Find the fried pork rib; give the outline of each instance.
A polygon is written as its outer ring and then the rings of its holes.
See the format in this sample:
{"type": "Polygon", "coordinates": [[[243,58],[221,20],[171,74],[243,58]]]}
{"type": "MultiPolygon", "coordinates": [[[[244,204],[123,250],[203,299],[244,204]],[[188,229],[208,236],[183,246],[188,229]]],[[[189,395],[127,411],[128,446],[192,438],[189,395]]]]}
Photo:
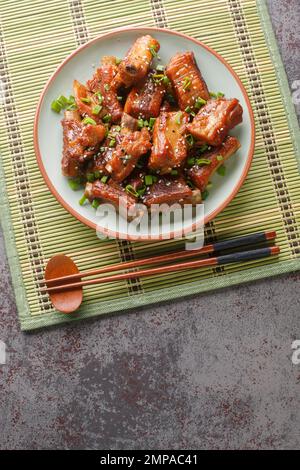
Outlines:
{"type": "Polygon", "coordinates": [[[201,158],[199,158],[199,164],[195,164],[188,172],[188,175],[192,181],[202,193],[204,191],[210,179],[214,173],[224,162],[226,160],[238,150],[240,146],[240,143],[236,137],[228,136],[225,140],[220,146],[215,148],[209,152],[201,155],[201,158]]]}
{"type": "Polygon", "coordinates": [[[158,181],[150,186],[147,187],[147,191],[143,197],[143,202],[147,207],[151,207],[152,204],[168,204],[168,205],[176,203],[182,204],[185,203],[190,203],[193,193],[191,189],[186,183],[183,177],[179,176],[178,178],[170,177],[172,176],[165,176],[159,177],[158,181]]]}
{"type": "Polygon", "coordinates": [[[187,143],[184,135],[185,127],[188,121],[188,114],[183,112],[162,112],[156,120],[153,131],[153,145],[151,154],[148,165],[150,169],[159,171],[160,174],[169,173],[173,168],[180,167],[186,159],[187,153],[187,143]]]}
{"type": "Polygon", "coordinates": [[[215,146],[220,145],[228,134],[230,130],[240,123],[242,122],[243,109],[236,98],[232,99],[228,99],[220,98],[221,99],[209,100],[206,105],[202,107],[192,122],[187,127],[187,131],[191,133],[199,142],[215,146]]]}
{"type": "Polygon", "coordinates": [[[195,105],[197,98],[200,98],[207,101],[210,96],[207,86],[196,63],[193,52],[187,52],[183,53],[179,53],[172,57],[167,67],[165,72],[172,84],[177,98],[180,109],[183,111],[188,107],[195,111],[196,110],[195,105]]]}
{"type": "Polygon", "coordinates": [[[124,83],[126,87],[128,87],[141,80],[147,75],[153,58],[160,48],[158,41],[149,35],[146,35],[138,38],[128,52],[126,56],[119,66],[118,75],[120,77],[120,81],[124,83]]]}
{"type": "Polygon", "coordinates": [[[149,75],[146,79],[141,82],[138,86],[133,87],[128,96],[125,104],[124,111],[129,114],[137,118],[148,119],[152,117],[156,117],[159,115],[160,111],[161,104],[165,93],[165,87],[160,83],[155,83],[151,75],[149,75]]]}
{"type": "Polygon", "coordinates": [[[113,123],[118,123],[121,119],[123,110],[120,102],[118,99],[117,89],[114,80],[117,74],[118,67],[114,64],[113,57],[107,56],[102,59],[102,66],[97,69],[91,80],[87,81],[87,86],[89,90],[96,94],[95,98],[102,107],[102,108],[98,116],[103,117],[108,114],[109,114],[113,123]]]}
{"type": "Polygon", "coordinates": [[[117,145],[112,154],[110,162],[106,165],[106,169],[111,175],[114,180],[120,182],[124,180],[132,171],[135,167],[138,160],[143,155],[151,148],[150,135],[149,131],[143,127],[141,131],[127,132],[122,136],[121,142],[117,145]]]}
{"type": "Polygon", "coordinates": [[[74,177],[81,175],[81,165],[94,156],[98,149],[100,144],[104,138],[106,133],[106,129],[102,124],[94,125],[87,124],[87,125],[82,124],[78,111],[66,111],[64,118],[62,121],[63,131],[63,146],[62,171],[65,176],[74,177]]]}
{"type": "Polygon", "coordinates": [[[128,212],[136,205],[136,198],[133,196],[128,194],[121,185],[111,179],[107,185],[99,180],[94,181],[96,182],[86,184],[85,195],[91,202],[95,199],[110,203],[118,209],[120,204],[123,208],[127,208],[128,212]]]}

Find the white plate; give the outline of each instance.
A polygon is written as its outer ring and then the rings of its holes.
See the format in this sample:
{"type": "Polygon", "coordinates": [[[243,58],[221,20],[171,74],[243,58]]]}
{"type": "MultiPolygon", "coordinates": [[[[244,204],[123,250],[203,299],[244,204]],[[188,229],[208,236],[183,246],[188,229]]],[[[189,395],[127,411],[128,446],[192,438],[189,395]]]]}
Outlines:
{"type": "MultiPolygon", "coordinates": [[[[35,149],[39,166],[49,188],[60,203],[72,214],[78,219],[94,229],[98,223],[96,211],[89,205],[79,206],[78,201],[81,196],[80,192],[74,191],[69,187],[67,179],[61,174],[62,136],[62,128],[60,121],[63,116],[55,113],[51,110],[51,102],[61,94],[68,96],[72,93],[72,85],[74,78],[84,83],[93,75],[95,68],[99,65],[101,57],[105,55],[113,55],[122,58],[138,36],[151,33],[160,43],[161,47],[159,54],[162,64],[167,64],[169,60],[175,53],[189,50],[194,52],[197,63],[211,91],[221,91],[229,98],[235,97],[239,99],[244,111],[243,116],[243,122],[230,133],[239,139],[241,143],[241,148],[235,155],[226,162],[227,171],[225,176],[214,175],[212,180],[213,185],[205,202],[204,207],[205,223],[213,219],[233,198],[242,184],[248,172],[253,155],[255,136],[254,120],[250,103],[243,85],[233,70],[217,53],[198,41],[182,34],[165,29],[149,28],[122,28],[98,37],[78,49],[63,61],[46,85],[41,95],[36,114],[34,130],[35,149]]],[[[157,238],[166,237],[168,228],[160,225],[155,227],[154,234],[157,238]]],[[[191,226],[194,221],[186,220],[185,229],[191,226]]],[[[118,232],[112,219],[111,232],[118,232]]],[[[127,233],[115,234],[121,238],[127,237],[127,233]]],[[[148,239],[147,232],[141,234],[143,239],[148,239]]]]}

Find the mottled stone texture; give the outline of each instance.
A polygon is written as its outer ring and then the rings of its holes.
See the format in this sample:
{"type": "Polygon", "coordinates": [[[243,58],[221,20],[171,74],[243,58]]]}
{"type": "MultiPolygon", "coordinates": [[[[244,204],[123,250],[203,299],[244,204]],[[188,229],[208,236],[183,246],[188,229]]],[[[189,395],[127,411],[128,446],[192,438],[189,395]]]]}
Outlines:
{"type": "MultiPolygon", "coordinates": [[[[9,348],[7,364],[0,367],[0,449],[54,449],[75,448],[94,449],[124,449],[277,448],[284,449],[299,448],[300,396],[300,367],[291,363],[291,344],[294,338],[300,339],[300,305],[298,291],[300,274],[281,277],[166,304],[137,310],[128,313],[27,334],[20,333],[4,248],[0,243],[0,338],[6,342],[9,348]]],[[[299,0],[270,0],[269,5],[290,83],[300,78],[299,39],[299,0]]]]}

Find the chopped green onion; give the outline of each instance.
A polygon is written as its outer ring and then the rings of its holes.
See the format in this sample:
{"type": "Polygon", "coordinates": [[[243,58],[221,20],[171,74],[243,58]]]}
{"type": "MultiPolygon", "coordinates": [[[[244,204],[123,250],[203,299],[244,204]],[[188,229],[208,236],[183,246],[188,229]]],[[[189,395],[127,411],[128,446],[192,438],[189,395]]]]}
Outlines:
{"type": "Polygon", "coordinates": [[[75,191],[81,188],[81,183],[80,179],[69,179],[68,182],[69,185],[72,190],[75,191]]]}
{"type": "Polygon", "coordinates": [[[196,159],[196,161],[197,165],[202,166],[206,165],[210,165],[211,164],[211,160],[207,159],[196,159]]]}
{"type": "Polygon", "coordinates": [[[218,161],[223,161],[223,156],[221,155],[217,155],[217,157],[216,157],[218,161]]]}
{"type": "Polygon", "coordinates": [[[215,92],[211,92],[211,90],[209,93],[211,97],[216,98],[217,98],[217,94],[215,92]]]}
{"type": "Polygon", "coordinates": [[[146,190],[146,186],[143,186],[137,190],[138,194],[140,197],[144,194],[146,190]]]}
{"type": "Polygon", "coordinates": [[[120,101],[122,101],[123,97],[121,96],[117,96],[117,100],[120,101]]]}
{"type": "Polygon", "coordinates": [[[83,97],[82,99],[81,97],[81,101],[85,103],[89,103],[87,104],[91,103],[91,98],[87,97],[83,97]]]}
{"type": "Polygon", "coordinates": [[[105,115],[102,119],[104,123],[107,123],[111,121],[111,116],[112,115],[109,114],[105,115]]]}
{"type": "Polygon", "coordinates": [[[208,102],[200,97],[198,97],[195,102],[195,108],[200,109],[201,107],[202,106],[206,104],[208,102]]]}
{"type": "Polygon", "coordinates": [[[150,46],[149,49],[153,57],[156,57],[157,56],[157,52],[154,46],[150,46]]]}
{"type": "Polygon", "coordinates": [[[146,120],[144,120],[144,127],[148,127],[149,126],[149,122],[146,120]]]}
{"type": "Polygon", "coordinates": [[[178,171],[176,169],[172,169],[174,170],[171,170],[171,175],[173,176],[177,176],[178,175],[178,171]]]}
{"type": "Polygon", "coordinates": [[[86,177],[89,182],[93,182],[95,179],[94,173],[87,173],[86,177]]]}
{"type": "Polygon", "coordinates": [[[99,207],[100,203],[97,199],[94,199],[92,203],[92,207],[95,209],[97,209],[99,207]]]}
{"type": "Polygon", "coordinates": [[[162,80],[163,84],[166,86],[168,86],[170,83],[170,81],[168,77],[166,76],[164,76],[162,80]]]}
{"type": "Polygon", "coordinates": [[[116,127],[115,125],[114,131],[116,132],[120,132],[121,130],[121,126],[117,125],[116,127]]]}
{"type": "Polygon", "coordinates": [[[140,129],[144,127],[144,123],[143,119],[138,119],[137,123],[138,127],[139,129],[140,127],[140,129]]]}
{"type": "Polygon", "coordinates": [[[112,138],[114,139],[111,139],[109,143],[109,147],[114,147],[116,143],[116,139],[112,138]]]}
{"type": "Polygon", "coordinates": [[[195,158],[193,157],[189,157],[187,160],[188,167],[189,166],[193,166],[195,163],[195,158]]]}
{"type": "Polygon", "coordinates": [[[102,145],[99,150],[101,151],[99,152],[105,152],[106,151],[106,147],[102,147],[102,145]]]}
{"type": "Polygon", "coordinates": [[[152,179],[155,184],[158,180],[158,177],[156,175],[152,175],[152,179]]]}
{"type": "Polygon", "coordinates": [[[208,145],[206,144],[204,144],[200,146],[199,149],[200,153],[204,153],[208,148],[208,145]]]}
{"type": "Polygon", "coordinates": [[[101,178],[101,182],[106,183],[107,183],[109,177],[106,175],[101,178]]]}
{"type": "Polygon", "coordinates": [[[176,123],[179,125],[181,124],[181,120],[182,112],[180,111],[176,114],[175,119],[176,123]]]}
{"type": "Polygon", "coordinates": [[[81,199],[80,198],[79,203],[81,206],[84,205],[84,204],[87,199],[87,198],[84,194],[81,199]]]}
{"type": "Polygon", "coordinates": [[[144,181],[145,181],[146,186],[152,185],[153,183],[153,176],[151,175],[145,175],[144,181]]]}
{"type": "Polygon", "coordinates": [[[119,65],[122,61],[122,59],[117,57],[115,59],[116,65],[119,65]]]}
{"type": "Polygon", "coordinates": [[[96,170],[94,173],[94,177],[95,179],[99,179],[101,174],[99,170],[96,170]]]}
{"type": "Polygon", "coordinates": [[[201,193],[202,199],[202,200],[206,200],[209,195],[209,193],[206,189],[201,193]]]}
{"type": "Polygon", "coordinates": [[[187,143],[190,145],[188,146],[193,146],[194,144],[194,139],[192,135],[190,134],[189,133],[186,137],[187,143]]]}
{"type": "Polygon", "coordinates": [[[156,70],[159,72],[164,72],[165,68],[166,67],[160,64],[156,66],[156,70]]]}
{"type": "Polygon", "coordinates": [[[82,123],[86,125],[87,124],[96,125],[96,121],[89,117],[85,117],[82,121],[82,123]]]}
{"type": "Polygon", "coordinates": [[[171,93],[167,93],[169,94],[166,94],[166,99],[171,105],[175,105],[176,103],[176,101],[174,97],[171,93]]]}
{"type": "Polygon", "coordinates": [[[95,105],[92,109],[92,114],[97,115],[99,114],[102,108],[102,106],[100,105],[95,105]]]}
{"type": "Polygon", "coordinates": [[[51,105],[51,109],[57,113],[61,113],[60,112],[62,108],[62,107],[59,101],[55,100],[53,101],[52,101],[51,105]]]}
{"type": "Polygon", "coordinates": [[[163,79],[164,75],[165,74],[153,74],[152,77],[153,78],[158,80],[159,81],[163,79]]]}
{"type": "Polygon", "coordinates": [[[222,92],[217,92],[217,97],[219,98],[224,97],[224,93],[222,92]]]}
{"type": "Polygon", "coordinates": [[[185,108],[185,112],[190,113],[192,112],[192,110],[190,106],[188,106],[185,108]]]}
{"type": "Polygon", "coordinates": [[[104,87],[105,91],[109,91],[110,89],[110,85],[109,84],[105,84],[104,87]]]}
{"type": "Polygon", "coordinates": [[[188,186],[192,189],[196,188],[195,187],[194,183],[189,179],[186,180],[188,186]]]}
{"type": "Polygon", "coordinates": [[[69,105],[66,107],[66,110],[70,111],[71,110],[77,110],[77,105],[74,103],[69,105]]]}
{"type": "Polygon", "coordinates": [[[132,185],[128,184],[125,188],[125,189],[127,193],[136,197],[140,196],[139,195],[138,192],[134,189],[132,185]]]}
{"type": "Polygon", "coordinates": [[[156,119],[156,118],[151,117],[149,120],[149,125],[150,129],[152,129],[155,123],[156,119]]]}
{"type": "Polygon", "coordinates": [[[226,173],[226,167],[223,165],[222,165],[217,169],[217,172],[220,176],[224,176],[226,173]]]}
{"type": "Polygon", "coordinates": [[[98,99],[100,105],[103,101],[103,97],[101,93],[100,92],[96,92],[95,95],[98,99]]]}
{"type": "Polygon", "coordinates": [[[212,182],[208,182],[207,187],[208,190],[212,188],[213,185],[212,182]]]}
{"type": "Polygon", "coordinates": [[[68,104],[72,104],[75,103],[75,97],[72,95],[70,95],[68,100],[68,104]]]}
{"type": "Polygon", "coordinates": [[[69,104],[69,100],[63,95],[60,95],[57,99],[57,100],[61,105],[62,108],[64,108],[69,104]]]}
{"type": "Polygon", "coordinates": [[[189,77],[185,77],[183,81],[183,89],[186,90],[189,88],[192,82],[191,78],[189,77]]]}

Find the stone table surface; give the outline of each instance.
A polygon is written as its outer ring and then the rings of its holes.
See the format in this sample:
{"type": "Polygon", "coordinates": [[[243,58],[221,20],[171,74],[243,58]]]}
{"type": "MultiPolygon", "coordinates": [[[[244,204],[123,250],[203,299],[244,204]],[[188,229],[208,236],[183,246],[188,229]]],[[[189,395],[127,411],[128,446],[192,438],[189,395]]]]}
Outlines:
{"type": "MultiPolygon", "coordinates": [[[[300,365],[293,365],[291,344],[294,339],[300,339],[300,305],[298,289],[300,274],[292,274],[153,307],[141,308],[127,313],[26,334],[20,331],[2,237],[0,247],[0,340],[4,341],[9,349],[6,365],[0,365],[0,449],[135,449],[270,448],[291,449],[300,447],[300,365]]],[[[269,0],[268,4],[290,85],[300,78],[300,0],[269,0]]]]}

